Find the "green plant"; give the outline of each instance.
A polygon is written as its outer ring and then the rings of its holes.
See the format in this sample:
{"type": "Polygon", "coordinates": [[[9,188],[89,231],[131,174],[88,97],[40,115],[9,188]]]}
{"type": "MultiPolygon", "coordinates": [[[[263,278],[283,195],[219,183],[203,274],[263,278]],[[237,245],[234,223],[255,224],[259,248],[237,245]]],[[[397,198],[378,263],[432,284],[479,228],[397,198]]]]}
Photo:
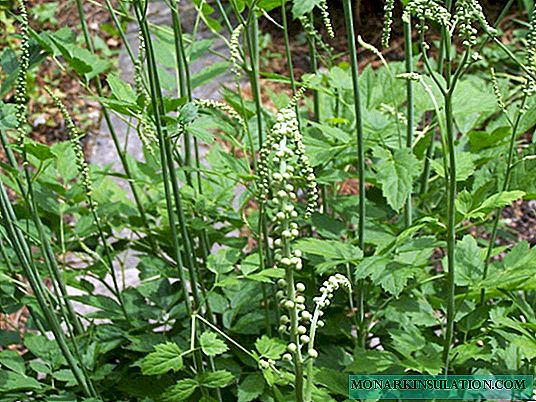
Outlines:
{"type": "MultiPolygon", "coordinates": [[[[504,20],[516,2],[509,0],[492,24],[477,0],[411,0],[403,3],[400,61],[392,61],[371,44],[369,32],[355,32],[353,2],[343,1],[348,52],[337,54],[326,1],[194,2],[195,18],[188,33],[181,3],[169,0],[170,27],[152,24],[146,1],[103,3],[120,37],[126,40],[125,22],[139,33],[138,52],[123,44],[135,72],[133,84],[122,80],[106,54],[97,53],[82,0],[75,2],[81,25],[79,34],[62,27],[58,31],[36,32],[30,28],[24,0],[12,15],[18,34],[1,56],[0,137],[4,158],[0,167],[0,315],[28,314],[24,329],[0,329],[0,400],[171,401],[346,401],[348,373],[475,374],[536,373],[536,296],[535,289],[536,247],[520,239],[505,214],[517,215],[516,203],[528,210],[536,197],[534,144],[536,27],[534,15],[504,20]],[[73,122],[71,106],[56,87],[47,91],[61,114],[69,141],[48,145],[33,140],[28,117],[29,84],[45,57],[58,64],[100,105],[122,168],[98,167],[86,160],[81,129],[73,122]],[[287,77],[267,70],[262,18],[275,30],[281,29],[288,69],[287,77]],[[140,161],[125,152],[112,121],[114,114],[142,139],[144,158],[140,161]],[[308,46],[310,71],[300,76],[296,70],[291,18],[303,29],[308,46]],[[233,84],[220,90],[221,99],[194,98],[193,93],[228,70],[233,84]],[[359,68],[358,45],[381,61],[359,68]],[[194,67],[207,53],[222,59],[197,71],[194,67]],[[287,86],[285,91],[262,90],[271,79],[287,86]],[[513,27],[510,43],[501,39],[503,27],[513,27]],[[215,44],[217,39],[230,48],[227,56],[215,44]],[[7,349],[23,345],[24,355],[7,349]],[[130,271],[139,277],[139,283],[131,284],[130,271]]],[[[382,46],[396,40],[395,2],[387,1],[382,46]]]]}

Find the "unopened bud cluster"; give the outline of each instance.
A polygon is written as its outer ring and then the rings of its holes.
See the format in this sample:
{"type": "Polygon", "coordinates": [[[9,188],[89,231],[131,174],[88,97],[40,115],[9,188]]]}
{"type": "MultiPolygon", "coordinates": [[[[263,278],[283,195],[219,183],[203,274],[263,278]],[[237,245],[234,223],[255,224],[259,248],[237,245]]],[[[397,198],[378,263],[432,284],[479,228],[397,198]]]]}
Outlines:
{"type": "Polygon", "coordinates": [[[290,300],[285,295],[285,288],[288,294],[288,284],[285,279],[281,279],[277,282],[280,289],[276,294],[279,300],[280,305],[285,312],[280,318],[280,322],[279,331],[282,335],[287,334],[291,334],[291,341],[287,346],[287,353],[282,356],[283,360],[288,361],[295,361],[297,356],[301,358],[305,353],[308,358],[315,359],[319,354],[314,348],[314,342],[317,329],[322,327],[326,324],[319,318],[324,315],[324,311],[330,304],[336,290],[343,288],[349,292],[351,291],[351,286],[349,280],[344,276],[340,274],[335,274],[325,281],[320,289],[320,296],[314,298],[315,306],[314,314],[307,310],[304,297],[305,287],[304,283],[296,283],[294,290],[294,299],[290,300]],[[292,339],[292,331],[296,331],[292,339]],[[295,318],[293,323],[293,313],[295,318]]]}
{"type": "Polygon", "coordinates": [[[194,99],[194,104],[200,108],[205,109],[217,110],[226,114],[232,119],[236,121],[241,127],[245,127],[245,122],[238,112],[226,103],[218,101],[211,99],[194,99]]]}
{"type": "Polygon", "coordinates": [[[328,280],[324,281],[322,286],[320,289],[320,296],[314,298],[314,301],[320,310],[321,310],[329,306],[334,295],[335,291],[342,287],[349,292],[351,287],[349,280],[343,275],[339,274],[336,274],[331,276],[328,280]]]}
{"type": "Polygon", "coordinates": [[[335,37],[334,30],[332,25],[328,8],[327,0],[321,0],[319,4],[319,6],[321,13],[323,23],[330,38],[334,38],[335,37]]]}
{"type": "Polygon", "coordinates": [[[481,6],[477,0],[458,0],[456,4],[456,9],[455,18],[459,31],[459,35],[462,40],[465,47],[471,47],[475,45],[477,41],[477,30],[474,26],[475,22],[479,22],[486,32],[490,34],[495,34],[496,30],[489,25],[484,14],[481,6]]]}
{"type": "Polygon", "coordinates": [[[240,64],[242,61],[242,57],[240,51],[240,36],[244,28],[244,24],[240,24],[232,32],[229,44],[230,59],[231,65],[231,69],[235,77],[239,78],[241,74],[241,69],[240,64]]]}
{"type": "Polygon", "coordinates": [[[421,21],[421,28],[426,29],[427,27],[423,24],[427,21],[433,22],[445,27],[450,25],[451,15],[447,9],[434,0],[410,0],[404,10],[403,19],[405,22],[410,20],[409,16],[412,15],[421,21]]]}
{"type": "Polygon", "coordinates": [[[97,205],[92,196],[93,190],[93,186],[89,171],[88,165],[85,159],[83,148],[80,142],[83,136],[79,129],[75,125],[70,115],[65,106],[58,96],[47,88],[46,89],[53,100],[56,106],[60,111],[64,119],[68,131],[71,144],[75,154],[75,158],[82,185],[86,193],[87,200],[90,208],[94,214],[95,213],[97,205]]]}
{"type": "MultiPolygon", "coordinates": [[[[276,212],[274,216],[284,218],[275,221],[294,220],[298,217],[294,205],[296,203],[297,195],[295,184],[300,181],[305,182],[308,198],[306,217],[309,217],[316,207],[318,199],[318,192],[315,174],[305,153],[305,149],[300,131],[293,100],[290,105],[279,112],[276,117],[276,122],[272,128],[260,152],[259,165],[258,163],[260,197],[263,202],[270,202],[276,212]],[[272,196],[269,201],[270,193],[272,196]]],[[[292,229],[289,221],[288,227],[281,230],[281,236],[290,239],[297,237],[292,234],[297,230],[292,229]]]]}
{"type": "MultiPolygon", "coordinates": [[[[283,278],[278,281],[279,290],[275,294],[284,313],[280,316],[280,324],[278,330],[281,335],[290,335],[291,339],[287,346],[287,351],[282,358],[286,361],[291,361],[297,358],[302,358],[302,349],[311,342],[310,331],[311,322],[313,315],[306,309],[304,292],[307,289],[303,283],[298,283],[294,286],[294,290],[289,293],[288,284],[283,278]],[[286,295],[291,294],[292,299],[286,295]]],[[[312,358],[318,357],[316,351],[307,354],[312,358]]]]}
{"type": "MultiPolygon", "coordinates": [[[[531,17],[530,24],[529,32],[527,37],[526,56],[526,62],[528,71],[533,75],[527,77],[523,90],[527,98],[533,95],[536,91],[536,81],[534,78],[536,75],[536,12],[533,12],[531,17]]],[[[528,110],[529,106],[526,104],[522,111],[525,112],[528,110]]]]}
{"type": "Polygon", "coordinates": [[[398,121],[404,125],[407,125],[408,123],[406,115],[404,113],[400,112],[394,107],[392,105],[384,104],[386,103],[381,103],[379,109],[382,113],[395,118],[398,121]]]}
{"type": "Polygon", "coordinates": [[[414,72],[410,72],[412,73],[403,73],[396,75],[397,80],[398,79],[402,79],[418,82],[420,81],[422,77],[421,74],[414,72]]]}
{"type": "Polygon", "coordinates": [[[319,33],[315,28],[312,21],[305,15],[298,17],[304,31],[309,37],[313,39],[315,44],[329,57],[333,54],[333,48],[324,41],[322,37],[319,33]]]}
{"type": "Polygon", "coordinates": [[[29,28],[27,8],[24,0],[19,1],[20,10],[21,44],[20,43],[21,51],[19,65],[19,71],[16,83],[15,97],[16,123],[16,141],[19,146],[23,145],[26,134],[25,128],[27,123],[27,86],[26,77],[29,66],[29,28]]]}
{"type": "Polygon", "coordinates": [[[492,85],[495,96],[498,104],[501,109],[505,114],[506,112],[506,106],[501,92],[499,86],[495,72],[494,68],[491,68],[490,72],[492,85]]]}
{"type": "Polygon", "coordinates": [[[138,36],[139,40],[139,44],[138,57],[135,63],[135,87],[137,96],[142,98],[142,112],[137,114],[138,124],[137,131],[141,142],[146,149],[152,154],[154,154],[154,150],[152,144],[157,141],[157,137],[156,128],[154,124],[143,112],[147,108],[150,97],[144,82],[143,75],[143,63],[145,55],[145,40],[141,31],[141,29],[138,36]]]}
{"type": "MultiPolygon", "coordinates": [[[[303,322],[306,326],[312,315],[306,310],[305,302],[305,298],[302,293],[305,292],[305,285],[302,283],[296,283],[294,291],[294,296],[293,300],[287,297],[288,290],[287,288],[288,284],[285,279],[280,279],[277,283],[279,290],[275,293],[280,306],[283,310],[287,310],[281,315],[280,320],[279,332],[283,334],[288,334],[291,330],[290,326],[291,320],[291,312],[295,307],[298,312],[300,322],[303,322]]],[[[301,334],[305,334],[303,328],[298,327],[298,332],[301,334]]]]}
{"type": "Polygon", "coordinates": [[[388,48],[389,46],[391,34],[393,19],[394,0],[386,0],[384,8],[384,25],[382,35],[381,43],[383,48],[388,48]]]}

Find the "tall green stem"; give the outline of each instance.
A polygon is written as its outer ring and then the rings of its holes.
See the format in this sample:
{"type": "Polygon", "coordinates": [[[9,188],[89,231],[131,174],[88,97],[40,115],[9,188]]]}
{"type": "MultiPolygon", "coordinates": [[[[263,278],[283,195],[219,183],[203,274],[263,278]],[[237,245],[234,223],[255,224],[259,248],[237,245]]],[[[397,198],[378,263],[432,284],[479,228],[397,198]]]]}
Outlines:
{"type": "MultiPolygon", "coordinates": [[[[152,104],[156,128],[159,140],[160,152],[168,218],[172,235],[172,245],[176,261],[188,316],[192,315],[194,308],[189,297],[184,266],[177,233],[175,213],[173,209],[173,198],[178,211],[186,254],[193,258],[189,244],[189,237],[185,223],[184,214],[180,200],[179,188],[174,165],[170,138],[162,118],[165,114],[161,87],[157,69],[156,59],[148,25],[139,1],[135,2],[136,16],[146,43],[147,63],[152,104]]],[[[195,304],[199,306],[198,286],[193,266],[190,266],[190,278],[195,304]]],[[[194,360],[196,368],[199,372],[204,372],[204,364],[200,353],[197,349],[194,353],[194,360]]],[[[206,389],[202,386],[201,391],[206,397],[206,389]]]]}
{"type": "MultiPolygon", "coordinates": [[[[301,352],[300,341],[298,332],[299,318],[299,313],[297,309],[296,296],[296,291],[293,268],[292,266],[286,266],[287,298],[293,302],[293,306],[290,311],[290,331],[291,341],[297,346],[297,350],[293,355],[294,371],[295,379],[294,383],[295,389],[296,402],[304,402],[304,395],[303,360],[301,352]]],[[[283,241],[283,250],[286,257],[292,257],[289,241],[285,239],[283,241]]],[[[288,230],[288,222],[286,222],[285,230],[288,230]]]]}
{"type": "MultiPolygon", "coordinates": [[[[255,8],[252,6],[248,20],[250,21],[251,27],[245,27],[245,33],[250,61],[249,79],[252,88],[256,112],[257,133],[259,144],[259,148],[262,146],[264,139],[263,131],[264,127],[262,115],[263,110],[260,87],[260,67],[259,58],[260,60],[258,38],[259,34],[258,25],[258,19],[255,8]]],[[[261,260],[261,267],[273,266],[273,263],[268,242],[268,230],[266,222],[266,207],[262,203],[259,208],[258,232],[259,234],[259,253],[261,260]]],[[[267,332],[271,332],[269,321],[269,316],[265,315],[265,319],[269,328],[267,332]]],[[[252,156],[255,160],[255,150],[252,149],[252,156]]],[[[264,299],[266,309],[268,305],[267,299],[264,299]]]]}
{"type": "MultiPolygon", "coordinates": [[[[316,75],[318,71],[318,58],[316,48],[316,41],[314,35],[307,35],[308,42],[310,61],[310,70],[312,74],[316,75]]],[[[319,91],[315,89],[313,92],[313,102],[314,120],[320,123],[321,119],[321,111],[320,104],[319,91]]],[[[310,13],[309,16],[310,23],[314,25],[314,17],[313,13],[310,13]]]]}
{"type": "MultiPolygon", "coordinates": [[[[351,0],[343,0],[345,22],[347,33],[349,51],[353,86],[354,108],[356,120],[357,151],[358,165],[359,197],[358,245],[364,252],[365,246],[365,220],[366,216],[365,193],[365,158],[363,132],[363,126],[359,85],[359,75],[357,55],[356,40],[352,7],[351,0]]],[[[361,343],[363,347],[366,337],[364,327],[364,288],[363,284],[360,280],[356,285],[358,296],[357,306],[359,315],[360,333],[361,343]]]]}
{"type": "Polygon", "coordinates": [[[146,20],[142,18],[139,4],[136,4],[136,11],[141,30],[146,42],[147,52],[147,58],[151,96],[151,100],[154,114],[156,128],[159,139],[161,161],[164,186],[168,218],[172,237],[172,245],[184,296],[186,309],[189,316],[193,313],[188,290],[186,276],[179,244],[175,214],[173,210],[173,201],[171,193],[171,186],[169,180],[169,175],[167,154],[165,151],[166,136],[165,129],[162,124],[162,114],[163,107],[161,103],[161,95],[158,90],[158,79],[151,38],[147,25],[146,20]]]}
{"type": "Polygon", "coordinates": [[[359,75],[355,32],[354,27],[352,7],[350,0],[343,1],[347,32],[353,87],[354,104],[356,121],[357,148],[358,166],[359,190],[359,214],[358,233],[359,237],[358,242],[361,249],[364,250],[365,242],[365,235],[364,231],[366,213],[365,200],[365,162],[362,115],[360,98],[359,81],[359,75]]]}
{"type": "MultiPolygon", "coordinates": [[[[191,92],[188,85],[189,77],[189,71],[186,60],[185,50],[183,42],[182,26],[180,20],[180,14],[179,3],[175,0],[173,0],[173,4],[170,4],[174,34],[175,38],[174,42],[175,44],[176,67],[178,82],[178,87],[179,95],[186,98],[191,101],[191,92]]],[[[191,156],[192,144],[190,133],[186,130],[183,130],[184,164],[186,167],[186,178],[188,183],[192,185],[191,174],[192,160],[191,156]]]]}
{"type": "Polygon", "coordinates": [[[448,372],[450,357],[450,352],[454,336],[455,302],[456,285],[455,282],[455,256],[456,234],[456,224],[455,219],[456,211],[455,206],[457,185],[457,171],[455,149],[455,140],[453,108],[452,98],[458,81],[469,58],[469,49],[465,50],[463,57],[454,74],[452,74],[451,49],[451,39],[446,28],[442,28],[445,39],[445,80],[447,84],[447,89],[444,94],[445,110],[445,122],[448,157],[448,188],[447,221],[447,263],[448,267],[447,278],[447,326],[445,335],[443,352],[444,368],[444,373],[448,372]]]}
{"type": "Polygon", "coordinates": [[[455,255],[454,257],[456,236],[455,229],[455,211],[456,189],[456,165],[454,141],[453,113],[452,102],[452,96],[450,93],[445,96],[445,112],[449,167],[448,181],[447,230],[447,262],[448,266],[447,281],[447,327],[445,337],[443,355],[445,374],[448,370],[451,344],[453,339],[455,310],[455,255]]]}
{"type": "Polygon", "coordinates": [[[90,378],[86,376],[80,366],[83,362],[78,362],[73,355],[70,349],[60,324],[51,306],[50,300],[47,295],[47,290],[43,285],[43,281],[40,277],[37,269],[34,264],[29,246],[19,228],[19,224],[6,191],[3,183],[0,178],[0,217],[2,217],[2,225],[6,230],[8,238],[23,269],[36,298],[40,309],[43,313],[48,326],[53,333],[54,337],[76,380],[81,387],[84,393],[89,397],[96,397],[97,395],[90,378]]]}
{"type": "MultiPolygon", "coordinates": [[[[283,27],[283,31],[286,57],[287,61],[287,66],[289,73],[289,77],[291,85],[293,95],[297,94],[296,93],[296,86],[294,70],[292,59],[292,56],[288,31],[288,25],[286,9],[286,0],[282,0],[281,7],[281,11],[283,27]]],[[[298,107],[296,104],[296,111],[298,107]]]]}
{"type": "MultiPolygon", "coordinates": [[[[522,116],[522,111],[525,106],[527,99],[526,93],[523,97],[516,119],[512,126],[512,133],[509,140],[509,144],[506,170],[503,185],[501,191],[508,191],[513,167],[513,161],[515,152],[516,136],[517,138],[519,124],[522,116]]],[[[489,241],[484,264],[482,279],[485,280],[487,276],[490,263],[491,263],[491,257],[497,236],[498,226],[502,213],[503,208],[499,208],[496,212],[493,224],[492,231],[489,241]]],[[[485,300],[485,289],[481,289],[480,304],[484,304],[485,300]]]]}
{"type": "MultiPolygon", "coordinates": [[[[407,97],[407,122],[406,145],[410,152],[412,151],[413,143],[415,119],[414,106],[414,85],[413,80],[409,79],[406,81],[407,89],[406,87],[407,97]]],[[[403,22],[404,29],[405,51],[405,61],[406,73],[410,74],[413,73],[413,48],[411,26],[411,21],[409,20],[403,22]]],[[[412,191],[410,191],[406,204],[405,213],[405,221],[406,227],[412,226],[412,191]]]]}

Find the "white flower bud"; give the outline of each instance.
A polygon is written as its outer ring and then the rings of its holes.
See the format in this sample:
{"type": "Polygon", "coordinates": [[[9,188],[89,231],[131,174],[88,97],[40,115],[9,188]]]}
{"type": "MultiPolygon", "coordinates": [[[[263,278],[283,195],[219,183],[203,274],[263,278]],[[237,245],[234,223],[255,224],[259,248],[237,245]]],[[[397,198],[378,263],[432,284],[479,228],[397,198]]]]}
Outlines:
{"type": "Polygon", "coordinates": [[[305,321],[309,321],[311,318],[312,317],[310,312],[306,311],[303,311],[301,314],[301,318],[305,321]]]}

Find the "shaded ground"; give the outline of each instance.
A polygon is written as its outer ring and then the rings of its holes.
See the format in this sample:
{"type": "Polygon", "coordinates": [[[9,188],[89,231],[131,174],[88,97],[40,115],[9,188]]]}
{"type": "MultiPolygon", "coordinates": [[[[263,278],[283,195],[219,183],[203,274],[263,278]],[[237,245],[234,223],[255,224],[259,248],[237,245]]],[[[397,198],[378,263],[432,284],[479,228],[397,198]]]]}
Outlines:
{"type": "MultiPolygon", "coordinates": [[[[68,105],[76,124],[83,130],[91,134],[99,132],[100,109],[98,103],[87,98],[87,92],[77,79],[61,69],[52,59],[48,58],[29,73],[36,81],[29,80],[29,121],[32,126],[31,137],[39,142],[52,143],[68,139],[67,132],[62,120],[61,115],[44,89],[46,85],[59,93],[64,103],[68,105]]],[[[81,35],[78,13],[75,1],[28,0],[28,8],[31,27],[38,32],[63,28],[68,28],[81,35]]],[[[114,34],[111,18],[105,9],[88,1],[83,1],[86,16],[91,34],[98,38],[98,52],[107,57],[112,57],[117,53],[121,43],[114,34]]],[[[13,49],[18,53],[19,40],[15,33],[16,27],[12,19],[8,16],[0,32],[0,49],[9,48],[13,49]]],[[[2,100],[9,103],[13,101],[14,90],[6,93],[2,100]]],[[[0,79],[1,81],[3,72],[0,68],[0,79]]]]}

